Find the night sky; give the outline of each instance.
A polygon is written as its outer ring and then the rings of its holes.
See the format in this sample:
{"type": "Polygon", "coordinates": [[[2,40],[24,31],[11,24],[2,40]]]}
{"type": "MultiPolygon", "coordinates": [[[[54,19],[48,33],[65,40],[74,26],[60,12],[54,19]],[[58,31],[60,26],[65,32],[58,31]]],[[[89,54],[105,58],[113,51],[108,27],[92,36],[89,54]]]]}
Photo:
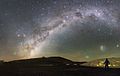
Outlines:
{"type": "Polygon", "coordinates": [[[67,58],[76,61],[84,61],[96,59],[100,58],[113,57],[120,57],[120,0],[0,0],[0,59],[3,60],[9,61],[10,60],[31,58],[47,56],[59,56],[67,58]]]}

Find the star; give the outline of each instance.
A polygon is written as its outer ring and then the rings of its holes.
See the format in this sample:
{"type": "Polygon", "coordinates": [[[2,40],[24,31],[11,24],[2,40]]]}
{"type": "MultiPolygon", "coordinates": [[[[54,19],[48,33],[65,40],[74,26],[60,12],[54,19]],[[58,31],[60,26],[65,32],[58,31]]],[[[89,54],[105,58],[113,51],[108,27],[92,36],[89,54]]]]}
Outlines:
{"type": "Polygon", "coordinates": [[[118,49],[120,46],[118,43],[116,46],[118,49]]]}
{"type": "Polygon", "coordinates": [[[102,45],[101,44],[100,49],[103,53],[104,52],[107,50],[106,46],[102,45]]]}

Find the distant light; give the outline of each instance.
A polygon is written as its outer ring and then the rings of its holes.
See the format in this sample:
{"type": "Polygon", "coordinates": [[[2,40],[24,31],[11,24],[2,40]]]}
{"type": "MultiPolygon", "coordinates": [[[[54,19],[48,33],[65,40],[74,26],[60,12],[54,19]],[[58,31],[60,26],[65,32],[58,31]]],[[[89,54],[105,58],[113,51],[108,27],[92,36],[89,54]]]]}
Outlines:
{"type": "Polygon", "coordinates": [[[97,66],[99,66],[98,63],[97,66]]]}
{"type": "Polygon", "coordinates": [[[120,62],[120,61],[116,61],[116,62],[120,62]]]}
{"type": "Polygon", "coordinates": [[[113,68],[114,67],[117,65],[113,64],[113,68]]]}
{"type": "Polygon", "coordinates": [[[67,64],[65,65],[69,65],[71,64],[67,64]]]}
{"type": "Polygon", "coordinates": [[[108,66],[110,67],[113,66],[109,64],[108,66]]]}
{"type": "Polygon", "coordinates": [[[76,65],[78,64],[73,64],[76,65]]]}
{"type": "Polygon", "coordinates": [[[87,59],[91,57],[87,56],[85,56],[86,59],[87,57],[87,59]]]}

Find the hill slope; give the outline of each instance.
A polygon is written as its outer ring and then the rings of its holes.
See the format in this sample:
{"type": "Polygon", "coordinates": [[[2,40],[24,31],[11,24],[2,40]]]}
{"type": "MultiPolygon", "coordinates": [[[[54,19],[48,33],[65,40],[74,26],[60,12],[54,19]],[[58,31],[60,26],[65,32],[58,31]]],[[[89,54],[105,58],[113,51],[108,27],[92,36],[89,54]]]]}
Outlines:
{"type": "MultiPolygon", "coordinates": [[[[104,67],[104,64],[105,58],[101,59],[99,59],[91,61],[87,63],[82,64],[86,66],[99,67],[104,67]]],[[[120,68],[120,58],[116,58],[112,57],[114,58],[109,58],[107,59],[111,62],[110,63],[109,67],[114,68],[120,68]]]]}

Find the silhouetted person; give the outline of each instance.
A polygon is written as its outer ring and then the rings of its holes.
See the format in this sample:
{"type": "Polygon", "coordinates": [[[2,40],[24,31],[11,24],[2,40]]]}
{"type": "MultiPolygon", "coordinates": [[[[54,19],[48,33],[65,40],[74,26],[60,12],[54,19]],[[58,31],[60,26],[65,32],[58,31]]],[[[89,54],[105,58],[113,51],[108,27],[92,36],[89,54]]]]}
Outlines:
{"type": "Polygon", "coordinates": [[[109,63],[110,65],[109,59],[108,61],[107,57],[104,63],[105,65],[105,69],[108,69],[109,67],[109,63]]]}

